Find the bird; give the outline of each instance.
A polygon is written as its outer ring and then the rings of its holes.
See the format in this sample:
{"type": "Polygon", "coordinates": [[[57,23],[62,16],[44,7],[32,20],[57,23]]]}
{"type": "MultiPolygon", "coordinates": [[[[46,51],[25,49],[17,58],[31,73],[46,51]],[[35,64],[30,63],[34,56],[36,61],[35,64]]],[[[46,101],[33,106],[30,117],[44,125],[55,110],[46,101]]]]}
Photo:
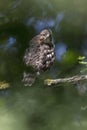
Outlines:
{"type": "MultiPolygon", "coordinates": [[[[39,34],[32,38],[32,39],[29,43],[29,45],[27,49],[26,49],[23,57],[24,65],[25,63],[26,67],[30,68],[28,67],[32,67],[32,68],[36,73],[36,75],[39,75],[50,68],[54,62],[55,58],[55,46],[53,40],[53,35],[51,30],[49,29],[46,29],[42,30],[39,34]]],[[[34,83],[32,82],[35,82],[35,78],[33,77],[36,76],[29,73],[28,74],[25,72],[24,71],[23,82],[25,82],[25,86],[30,86],[34,83]]]]}

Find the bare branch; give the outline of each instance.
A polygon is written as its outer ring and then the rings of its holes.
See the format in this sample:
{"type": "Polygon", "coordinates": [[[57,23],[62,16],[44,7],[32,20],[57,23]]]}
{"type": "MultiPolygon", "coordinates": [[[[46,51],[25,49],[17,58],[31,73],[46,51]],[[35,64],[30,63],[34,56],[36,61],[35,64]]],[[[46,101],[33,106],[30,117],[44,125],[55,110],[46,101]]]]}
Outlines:
{"type": "Polygon", "coordinates": [[[77,81],[87,80],[87,75],[78,75],[71,77],[67,78],[53,79],[47,79],[44,81],[44,85],[45,84],[49,86],[55,84],[68,83],[74,83],[72,84],[79,82],[77,81]]]}

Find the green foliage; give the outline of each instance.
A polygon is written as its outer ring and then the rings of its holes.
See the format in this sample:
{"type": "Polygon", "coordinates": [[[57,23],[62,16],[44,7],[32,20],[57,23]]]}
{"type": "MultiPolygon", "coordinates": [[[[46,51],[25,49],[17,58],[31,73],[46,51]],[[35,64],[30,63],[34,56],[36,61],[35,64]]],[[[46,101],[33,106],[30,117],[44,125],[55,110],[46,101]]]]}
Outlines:
{"type": "MultiPolygon", "coordinates": [[[[61,78],[62,76],[68,77],[77,73],[82,74],[87,74],[86,67],[87,69],[87,62],[85,57],[81,56],[77,59],[78,55],[83,55],[86,48],[85,45],[87,29],[86,30],[87,18],[87,0],[72,0],[74,1],[66,0],[43,0],[45,1],[39,0],[13,0],[15,1],[9,0],[0,0],[0,130],[74,130],[87,130],[87,93],[81,95],[77,90],[77,85],[67,85],[67,87],[61,84],[58,88],[53,86],[51,87],[46,87],[43,83],[44,79],[52,76],[52,78],[61,78]],[[40,76],[40,80],[35,83],[32,87],[24,87],[21,81],[23,74],[24,69],[23,60],[23,56],[25,48],[27,48],[29,40],[38,33],[41,29],[46,27],[52,29],[55,40],[55,44],[58,43],[63,42],[67,47],[66,51],[60,60],[61,61],[55,61],[53,68],[45,73],[43,77],[40,76]],[[13,45],[9,39],[10,38],[15,38],[16,40],[13,45]],[[58,74],[63,72],[61,76],[58,74]],[[11,43],[9,48],[8,43],[11,43]],[[7,89],[2,89],[3,88],[9,88],[7,89]]],[[[50,83],[53,81],[48,79],[46,82],[50,83]]],[[[86,82],[85,87],[86,89],[87,84],[86,82]]],[[[82,87],[81,83],[80,85],[81,89],[82,87]]]]}
{"type": "Polygon", "coordinates": [[[87,65],[87,61],[84,61],[87,59],[83,56],[81,57],[82,56],[78,57],[79,63],[85,65],[87,65]]]}
{"type": "Polygon", "coordinates": [[[5,81],[0,81],[0,89],[5,89],[10,87],[10,84],[5,81]]]}
{"type": "Polygon", "coordinates": [[[79,63],[80,64],[82,65],[81,71],[80,69],[81,74],[87,74],[87,60],[85,56],[80,56],[78,57],[79,63]]]}

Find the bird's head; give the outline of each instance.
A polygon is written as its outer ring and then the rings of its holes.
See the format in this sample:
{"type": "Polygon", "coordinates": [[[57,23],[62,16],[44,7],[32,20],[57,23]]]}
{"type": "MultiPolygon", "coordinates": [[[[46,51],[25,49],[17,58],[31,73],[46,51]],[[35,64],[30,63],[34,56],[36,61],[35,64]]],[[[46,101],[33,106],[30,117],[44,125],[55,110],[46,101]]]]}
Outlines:
{"type": "Polygon", "coordinates": [[[44,43],[51,43],[52,41],[52,31],[49,29],[45,29],[41,31],[40,34],[40,40],[44,43]]]}

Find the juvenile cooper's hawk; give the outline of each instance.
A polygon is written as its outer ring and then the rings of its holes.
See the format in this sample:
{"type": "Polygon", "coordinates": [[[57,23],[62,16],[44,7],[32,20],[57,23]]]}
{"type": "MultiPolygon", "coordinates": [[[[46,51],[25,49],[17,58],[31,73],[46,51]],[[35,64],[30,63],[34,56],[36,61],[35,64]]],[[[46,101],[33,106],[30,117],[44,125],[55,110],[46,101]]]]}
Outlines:
{"type": "MultiPolygon", "coordinates": [[[[30,66],[38,73],[40,73],[50,68],[50,67],[54,61],[55,60],[54,45],[52,37],[52,31],[47,29],[45,29],[41,31],[39,35],[35,36],[29,43],[30,46],[26,50],[23,58],[24,62],[28,68],[30,66]]],[[[27,85],[31,84],[29,85],[31,85],[35,78],[33,78],[31,74],[28,74],[24,73],[24,77],[23,80],[26,84],[27,85]],[[33,80],[33,81],[30,80],[34,79],[33,80]],[[27,81],[28,83],[28,84],[26,83],[27,81]]]]}

